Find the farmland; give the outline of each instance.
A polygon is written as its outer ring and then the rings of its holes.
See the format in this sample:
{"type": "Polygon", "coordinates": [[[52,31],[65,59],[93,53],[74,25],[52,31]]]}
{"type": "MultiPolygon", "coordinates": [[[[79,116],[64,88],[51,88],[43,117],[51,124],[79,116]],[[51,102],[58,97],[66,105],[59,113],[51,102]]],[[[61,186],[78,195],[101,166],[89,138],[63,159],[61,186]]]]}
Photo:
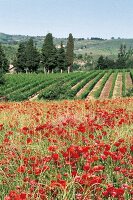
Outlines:
{"type": "Polygon", "coordinates": [[[47,75],[41,74],[12,74],[14,75],[7,74],[5,75],[6,82],[4,86],[0,86],[0,96],[7,96],[9,101],[19,101],[37,99],[51,100],[72,99],[93,99],[91,98],[99,99],[123,97],[127,95],[128,89],[132,88],[133,76],[133,70],[92,70],[88,72],[73,72],[69,74],[65,73],[59,74],[60,73],[47,75]]]}
{"type": "MultiPolygon", "coordinates": [[[[70,101],[66,100],[58,102],[54,101],[50,102],[33,102],[27,101],[19,103],[15,102],[0,103],[0,200],[48,200],[94,200],[92,199],[101,200],[111,199],[128,200],[133,198],[133,189],[132,185],[133,177],[133,139],[132,135],[133,125],[133,98],[119,98],[110,100],[80,100],[70,101]]],[[[105,75],[101,82],[102,84],[106,80],[109,74],[105,75]]],[[[103,77],[103,74],[98,76],[99,78],[103,77]]]]}
{"type": "Polygon", "coordinates": [[[65,73],[45,74],[37,74],[31,73],[25,74],[21,73],[17,74],[5,74],[5,84],[0,86],[0,95],[8,98],[9,102],[0,102],[0,200],[70,200],[104,200],[111,199],[126,200],[133,199],[133,189],[132,185],[133,177],[133,137],[132,133],[133,129],[133,98],[126,98],[127,91],[133,86],[133,70],[92,70],[87,72],[72,72],[69,74],[65,73]]]}

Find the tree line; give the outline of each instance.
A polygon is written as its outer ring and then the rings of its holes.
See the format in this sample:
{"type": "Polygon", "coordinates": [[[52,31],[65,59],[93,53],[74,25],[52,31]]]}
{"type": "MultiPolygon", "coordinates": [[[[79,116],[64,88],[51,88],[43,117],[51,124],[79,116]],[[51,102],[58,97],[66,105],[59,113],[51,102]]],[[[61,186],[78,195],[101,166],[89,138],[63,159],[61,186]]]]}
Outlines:
{"type": "MultiPolygon", "coordinates": [[[[13,63],[12,63],[17,73],[18,72],[25,72],[23,73],[32,72],[42,72],[49,73],[54,71],[62,71],[60,72],[66,71],[70,72],[72,69],[74,57],[74,39],[71,33],[69,35],[66,48],[64,48],[62,41],[59,49],[56,48],[53,42],[53,37],[51,33],[48,33],[45,38],[44,41],[41,51],[42,52],[39,52],[35,45],[32,37],[27,41],[26,42],[22,42],[20,43],[16,54],[13,63]]],[[[0,84],[5,82],[4,81],[3,74],[9,71],[9,63],[7,59],[1,44],[0,45],[0,84]]]]}
{"type": "Polygon", "coordinates": [[[64,71],[72,69],[73,61],[74,57],[73,53],[74,49],[74,40],[72,35],[70,32],[68,39],[66,49],[64,47],[62,42],[61,41],[60,48],[56,48],[53,42],[53,37],[51,33],[48,33],[45,38],[44,41],[41,51],[39,53],[36,47],[32,38],[31,38],[26,42],[24,42],[20,43],[16,57],[13,63],[13,64],[18,72],[32,72],[43,71],[49,73],[54,71],[64,71]]]}
{"type": "Polygon", "coordinates": [[[117,57],[117,59],[115,60],[111,59],[107,57],[105,57],[101,55],[98,60],[97,63],[96,69],[106,69],[115,68],[119,69],[128,68],[133,68],[133,49],[131,48],[130,47],[127,51],[126,45],[123,45],[123,43],[120,47],[117,57]]]}
{"type": "MultiPolygon", "coordinates": [[[[16,54],[13,63],[12,63],[15,68],[16,72],[42,72],[49,73],[55,71],[55,72],[59,72],[68,71],[76,69],[80,69],[80,65],[73,64],[74,58],[74,39],[71,33],[70,33],[68,38],[66,48],[61,41],[60,48],[56,48],[56,47],[53,42],[53,37],[51,33],[48,33],[45,37],[41,50],[39,52],[35,45],[34,38],[31,37],[28,41],[20,43],[16,54]]],[[[121,44],[118,55],[116,60],[110,59],[112,58],[105,57],[101,55],[97,61],[93,61],[93,56],[88,54],[84,55],[85,65],[85,67],[90,66],[94,69],[123,68],[132,68],[133,66],[133,50],[132,48],[128,49],[127,50],[126,45],[121,44]]],[[[8,72],[9,67],[9,63],[4,52],[1,43],[0,45],[0,83],[4,82],[3,76],[3,73],[8,72]]],[[[77,58],[79,59],[83,59],[83,55],[78,55],[77,58]]]]}

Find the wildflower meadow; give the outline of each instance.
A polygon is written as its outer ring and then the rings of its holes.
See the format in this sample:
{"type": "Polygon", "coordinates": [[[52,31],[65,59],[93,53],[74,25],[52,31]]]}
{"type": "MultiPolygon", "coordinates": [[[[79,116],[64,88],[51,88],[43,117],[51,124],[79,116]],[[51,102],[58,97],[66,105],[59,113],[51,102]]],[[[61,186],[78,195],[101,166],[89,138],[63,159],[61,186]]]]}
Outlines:
{"type": "Polygon", "coordinates": [[[133,200],[133,98],[119,98],[112,100],[83,100],[40,102],[33,102],[27,101],[18,103],[12,102],[0,103],[0,199],[3,200],[102,200],[106,199],[133,200]]]}

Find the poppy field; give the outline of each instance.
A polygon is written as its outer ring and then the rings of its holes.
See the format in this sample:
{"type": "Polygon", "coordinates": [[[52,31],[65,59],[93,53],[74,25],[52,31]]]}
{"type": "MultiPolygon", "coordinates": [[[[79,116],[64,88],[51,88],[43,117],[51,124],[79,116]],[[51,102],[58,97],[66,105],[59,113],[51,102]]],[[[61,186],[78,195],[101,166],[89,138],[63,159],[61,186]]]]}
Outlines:
{"type": "Polygon", "coordinates": [[[133,199],[133,98],[120,98],[111,100],[76,100],[68,101],[66,100],[58,102],[54,101],[50,102],[33,102],[27,101],[19,103],[15,102],[0,103],[0,199],[3,200],[76,200],[100,200],[113,199],[126,200],[133,199]]]}

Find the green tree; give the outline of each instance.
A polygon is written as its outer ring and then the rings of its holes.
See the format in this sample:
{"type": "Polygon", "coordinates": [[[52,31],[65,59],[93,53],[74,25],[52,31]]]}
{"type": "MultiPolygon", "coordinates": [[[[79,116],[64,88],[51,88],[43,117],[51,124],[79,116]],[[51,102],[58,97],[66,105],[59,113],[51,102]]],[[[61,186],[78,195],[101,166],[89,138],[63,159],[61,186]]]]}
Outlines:
{"type": "Polygon", "coordinates": [[[26,58],[26,62],[25,66],[27,70],[28,68],[28,71],[32,72],[36,72],[39,66],[40,58],[39,53],[36,48],[36,46],[35,46],[32,38],[30,38],[27,43],[26,45],[25,52],[26,58]]]}
{"type": "Polygon", "coordinates": [[[6,56],[4,52],[1,43],[0,46],[0,84],[3,84],[4,82],[4,76],[3,78],[4,73],[8,71],[8,59],[7,61],[6,56]]]}
{"type": "Polygon", "coordinates": [[[121,44],[118,55],[118,60],[117,58],[116,64],[117,68],[125,68],[126,66],[126,62],[128,59],[128,55],[126,51],[126,45],[121,44]]]}
{"type": "Polygon", "coordinates": [[[104,67],[104,63],[105,61],[103,56],[101,55],[98,60],[97,62],[97,66],[96,69],[103,69],[104,67]]]}
{"type": "Polygon", "coordinates": [[[61,72],[61,74],[63,70],[66,70],[66,60],[65,51],[63,45],[63,44],[61,41],[61,46],[57,52],[57,62],[58,68],[61,72]]]}
{"type": "Polygon", "coordinates": [[[129,68],[133,68],[133,50],[130,46],[130,48],[127,53],[126,67],[129,68]]]}
{"type": "Polygon", "coordinates": [[[15,67],[18,73],[19,72],[25,72],[26,66],[26,44],[27,43],[23,42],[19,44],[18,50],[16,55],[16,59],[15,57],[13,64],[15,67]]]}
{"type": "Polygon", "coordinates": [[[115,68],[115,64],[114,60],[110,59],[107,57],[104,58],[103,56],[100,56],[97,62],[97,66],[96,69],[104,69],[115,68]]]}
{"type": "Polygon", "coordinates": [[[111,67],[111,69],[115,68],[115,64],[114,60],[107,57],[105,57],[104,64],[104,68],[107,69],[107,68],[110,69],[111,67]]]}
{"type": "Polygon", "coordinates": [[[74,40],[72,34],[70,33],[68,38],[66,52],[66,58],[68,70],[69,73],[69,70],[73,69],[72,68],[74,57],[74,40]]]}
{"type": "Polygon", "coordinates": [[[81,60],[82,58],[83,60],[83,55],[82,54],[78,54],[77,57],[77,59],[81,60]]]}
{"type": "Polygon", "coordinates": [[[44,41],[42,49],[42,58],[41,62],[43,63],[44,67],[44,71],[46,70],[47,72],[51,71],[49,72],[53,71],[53,70],[57,65],[57,51],[53,43],[53,38],[51,33],[48,33],[45,38],[44,41]]]}

